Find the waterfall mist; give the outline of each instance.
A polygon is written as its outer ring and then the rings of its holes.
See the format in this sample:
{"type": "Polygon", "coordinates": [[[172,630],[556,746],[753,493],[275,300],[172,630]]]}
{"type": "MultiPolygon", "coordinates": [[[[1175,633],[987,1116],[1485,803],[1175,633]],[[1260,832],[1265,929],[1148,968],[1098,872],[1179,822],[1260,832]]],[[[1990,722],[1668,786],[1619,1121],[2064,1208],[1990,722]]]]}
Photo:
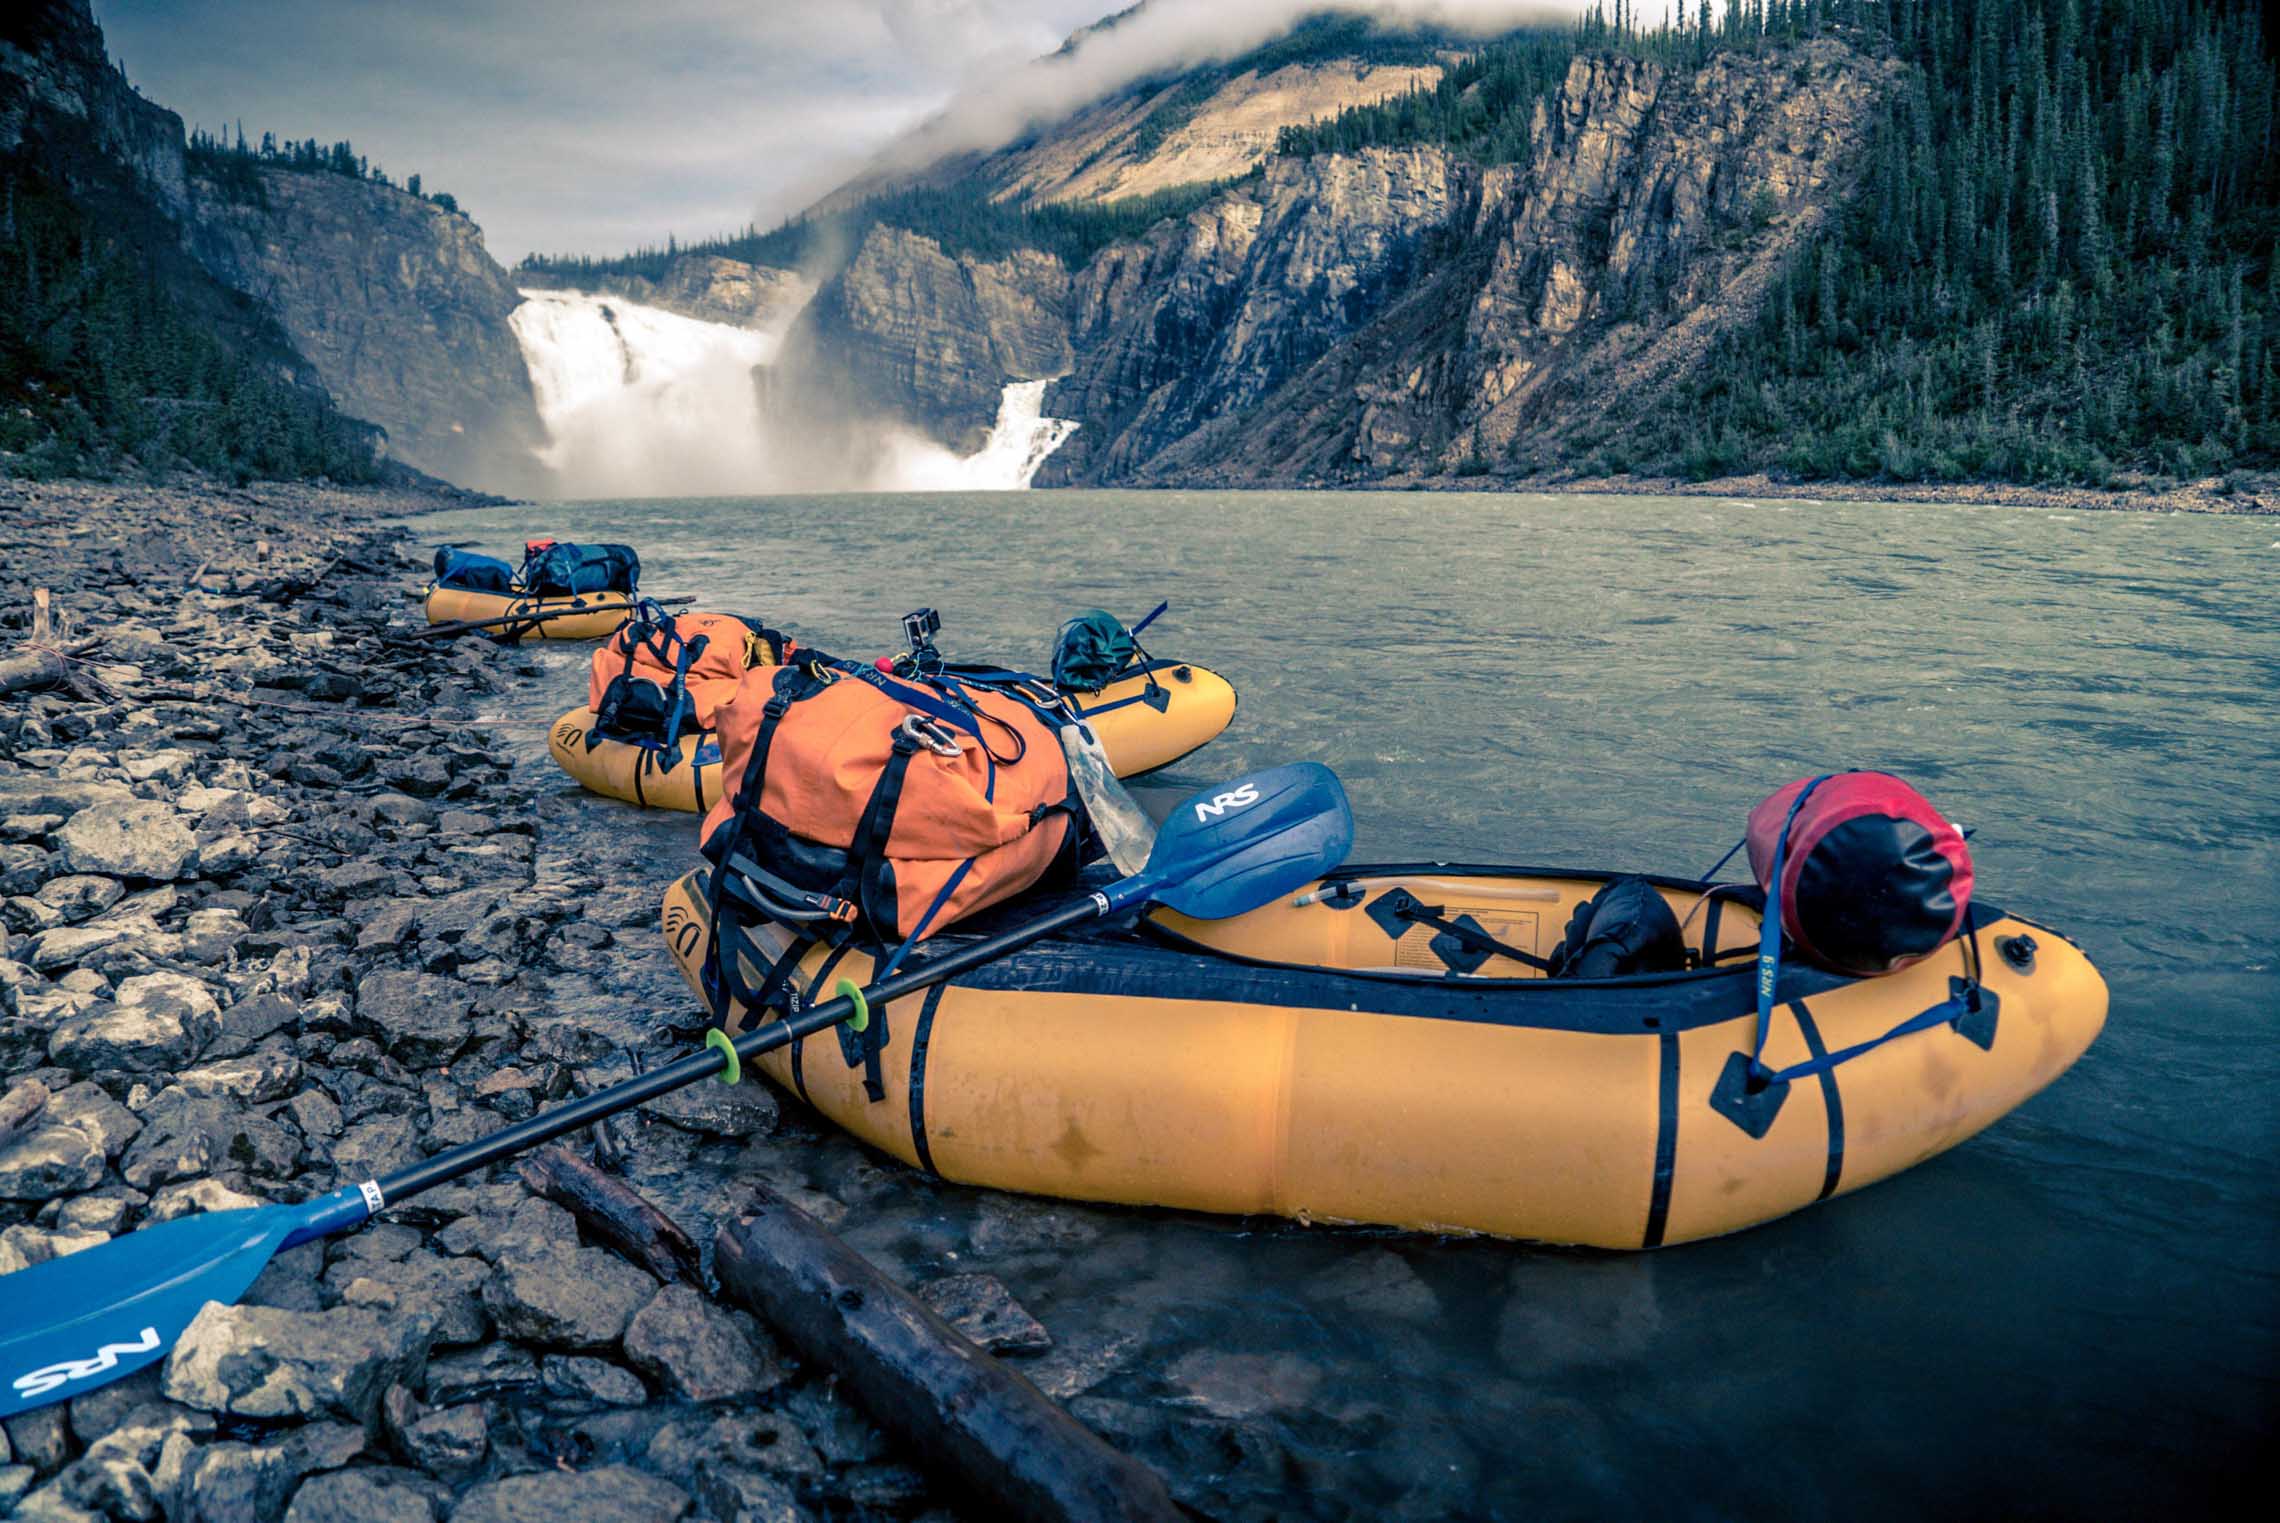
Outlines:
{"type": "Polygon", "coordinates": [[[978,451],[966,457],[898,425],[839,420],[850,449],[818,431],[771,423],[763,405],[760,372],[777,359],[778,337],[773,333],[692,318],[609,294],[530,288],[509,319],[524,356],[548,440],[537,456],[554,477],[554,495],[577,498],[748,495],[791,490],[976,491],[1026,489],[1042,463],[1078,425],[1041,416],[1045,379],[1007,385],[995,425],[978,451]]]}

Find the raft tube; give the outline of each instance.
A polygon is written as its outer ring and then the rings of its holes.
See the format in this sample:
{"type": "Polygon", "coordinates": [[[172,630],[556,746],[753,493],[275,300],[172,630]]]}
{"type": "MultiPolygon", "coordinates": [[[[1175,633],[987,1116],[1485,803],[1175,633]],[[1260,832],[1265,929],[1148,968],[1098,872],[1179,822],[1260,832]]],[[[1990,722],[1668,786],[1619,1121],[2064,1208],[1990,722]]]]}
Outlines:
{"type": "Polygon", "coordinates": [[[554,613],[564,609],[582,609],[587,611],[546,618],[528,625],[506,624],[485,632],[506,642],[530,638],[563,641],[591,641],[608,637],[624,625],[634,602],[628,593],[609,591],[554,597],[512,596],[445,586],[431,586],[425,598],[425,612],[429,625],[554,613]]]}
{"type": "MultiPolygon", "coordinates": [[[[1500,956],[1456,976],[1425,927],[1377,920],[1366,907],[1401,887],[1522,951],[1549,955],[1573,912],[1610,874],[1430,864],[1348,868],[1323,884],[1356,886],[1207,924],[1159,910],[1140,931],[1049,941],[871,1013],[886,1098],[868,1100],[860,1039],[841,1028],[750,1064],[868,1143],[944,1180],[1073,1199],[1641,1250],[1733,1232],[1891,1176],[1973,1136],[2048,1084],[2086,1050],[2104,1025],[2108,992],[2098,972],[2061,934],[1975,905],[1975,936],[1891,975],[1861,980],[1784,962],[1765,1063],[1778,1068],[1871,1039],[1938,1003],[1981,957],[1982,1014],[1904,1036],[1818,1075],[1747,1094],[1737,1080],[1754,1043],[1757,915],[1695,881],[1650,879],[1714,962],[1694,972],[1554,981],[1500,956]]],[[[671,953],[695,989],[710,937],[703,868],[668,889],[662,922],[671,953]]],[[[826,998],[840,979],[869,980],[871,956],[809,948],[795,980],[807,1000],[826,998]]],[[[1019,902],[968,923],[967,935],[1021,918],[1019,902]]],[[[790,944],[767,924],[754,939],[770,959],[790,944]]]]}
{"type": "MultiPolygon", "coordinates": [[[[1234,716],[1237,700],[1232,684],[1214,671],[1192,663],[1154,660],[1096,694],[1078,697],[1078,710],[1095,731],[1119,777],[1133,777],[1183,759],[1224,731],[1234,716]],[[1150,675],[1164,705],[1160,710],[1150,699],[1150,675]]],[[[711,732],[683,737],[669,766],[658,751],[605,737],[589,747],[587,740],[596,716],[583,706],[563,715],[549,733],[549,750],[558,766],[589,791],[649,807],[703,813],[721,798],[720,747],[711,732]]]]}

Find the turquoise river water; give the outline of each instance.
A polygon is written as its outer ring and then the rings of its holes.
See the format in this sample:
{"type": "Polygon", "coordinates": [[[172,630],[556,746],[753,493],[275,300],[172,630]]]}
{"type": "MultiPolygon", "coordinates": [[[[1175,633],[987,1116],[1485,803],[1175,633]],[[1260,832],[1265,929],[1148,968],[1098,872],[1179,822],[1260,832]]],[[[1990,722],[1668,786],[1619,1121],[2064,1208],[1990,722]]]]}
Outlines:
{"type": "MultiPolygon", "coordinates": [[[[1149,646],[1229,674],[1242,701],[1228,734],[1152,784],[1180,790],[1288,759],[1330,763],[1355,801],[1361,858],[1533,862],[1699,874],[1733,843],[1755,801],[1795,775],[1853,765],[1897,771],[1972,828],[1982,896],[2065,930],[2111,982],[2108,1031],[2076,1069],[1981,1137],[1899,1178],[1729,1239],[1629,1256],[1084,1206],[1047,1211],[925,1178],[811,1126],[796,1171],[850,1206],[841,1232],[903,1278],[987,1268],[1102,1378],[1064,1384],[1078,1414],[1175,1477],[1180,1495],[1218,1517],[2103,1516],[2192,1513],[2268,1460],[2280,1337],[2280,520],[1984,508],[1501,495],[1045,493],[599,503],[459,511],[418,521],[419,533],[510,553],[526,532],[638,545],[648,590],[756,616],[843,655],[894,649],[905,609],[938,606],[949,653],[1041,668],[1060,620],[1093,605],[1133,618],[1169,597],[1149,646]]],[[[659,890],[690,861],[694,821],[582,796],[545,760],[544,725],[580,698],[587,647],[556,646],[496,717],[554,805],[548,833],[618,853],[659,890]]],[[[622,933],[645,995],[687,1005],[650,935],[622,933]]]]}

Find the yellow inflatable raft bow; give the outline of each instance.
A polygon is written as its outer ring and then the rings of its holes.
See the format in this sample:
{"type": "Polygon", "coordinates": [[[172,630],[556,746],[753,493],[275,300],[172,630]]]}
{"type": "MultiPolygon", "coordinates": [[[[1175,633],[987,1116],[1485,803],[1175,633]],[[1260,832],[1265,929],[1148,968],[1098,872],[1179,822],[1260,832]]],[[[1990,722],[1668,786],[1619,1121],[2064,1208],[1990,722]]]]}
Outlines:
{"type": "Polygon", "coordinates": [[[628,619],[634,601],[627,593],[611,591],[548,597],[513,596],[433,585],[426,594],[425,611],[429,625],[535,614],[556,614],[558,610],[581,609],[586,611],[545,618],[526,625],[507,624],[486,632],[504,641],[531,638],[561,641],[593,641],[614,634],[628,619]]]}
{"type": "MultiPolygon", "coordinates": [[[[1409,865],[1345,869],[1317,890],[1220,923],[1155,910],[1143,930],[1045,942],[870,1015],[865,1037],[840,1029],[763,1056],[757,1066],[852,1133],[906,1163],[955,1182],[1068,1198],[1639,1250],[1734,1232],[1890,1176],[1973,1136],[2043,1088],[2086,1050],[2105,1023],[2107,987],[2078,948],[2046,927],[1974,905],[1975,933],[1892,975],[1860,980],[1785,961],[1764,1062],[1778,1068],[1874,1038],[1940,1001],[1974,968],[1983,983],[1980,1014],[1906,1035],[1814,1077],[1738,1094],[1734,1067],[1754,1049],[1757,914],[1686,880],[1650,879],[1713,963],[1695,972],[1552,981],[1502,956],[1453,977],[1428,927],[1382,923],[1364,907],[1402,887],[1520,950],[1548,956],[1573,912],[1609,875],[1527,869],[1409,865]],[[883,1099],[866,1096],[864,1040],[878,1037],[883,1099]]],[[[710,939],[703,868],[668,889],[662,920],[670,951],[695,989],[710,939]]],[[[870,956],[808,947],[795,981],[811,1001],[843,979],[867,982],[870,956]]],[[[761,926],[756,951],[773,960],[790,945],[779,927],[761,926]]]]}
{"type": "MultiPolygon", "coordinates": [[[[1108,685],[1101,693],[1078,698],[1079,710],[1098,736],[1118,776],[1131,777],[1175,763],[1218,736],[1232,720],[1238,702],[1234,688],[1222,675],[1193,663],[1157,660],[1108,685]],[[1163,705],[1150,701],[1150,675],[1163,705]]],[[[549,750],[558,766],[589,791],[649,807],[703,813],[721,798],[719,747],[711,733],[683,737],[669,767],[657,751],[606,737],[589,746],[588,739],[595,715],[583,706],[563,715],[549,733],[549,750]]]]}

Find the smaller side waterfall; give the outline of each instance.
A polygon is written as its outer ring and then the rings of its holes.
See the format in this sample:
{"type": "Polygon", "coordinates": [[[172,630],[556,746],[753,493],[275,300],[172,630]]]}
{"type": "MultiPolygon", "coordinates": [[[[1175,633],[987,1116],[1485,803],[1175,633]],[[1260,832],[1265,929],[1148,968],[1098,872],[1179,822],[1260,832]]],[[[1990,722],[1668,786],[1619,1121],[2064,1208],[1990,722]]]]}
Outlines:
{"type": "Polygon", "coordinates": [[[930,440],[904,435],[887,440],[878,488],[896,491],[995,491],[1027,489],[1044,461],[1079,428],[1077,422],[1042,416],[1043,398],[1051,380],[1036,380],[1007,384],[1002,395],[997,418],[981,449],[971,456],[959,456],[930,440]]]}

